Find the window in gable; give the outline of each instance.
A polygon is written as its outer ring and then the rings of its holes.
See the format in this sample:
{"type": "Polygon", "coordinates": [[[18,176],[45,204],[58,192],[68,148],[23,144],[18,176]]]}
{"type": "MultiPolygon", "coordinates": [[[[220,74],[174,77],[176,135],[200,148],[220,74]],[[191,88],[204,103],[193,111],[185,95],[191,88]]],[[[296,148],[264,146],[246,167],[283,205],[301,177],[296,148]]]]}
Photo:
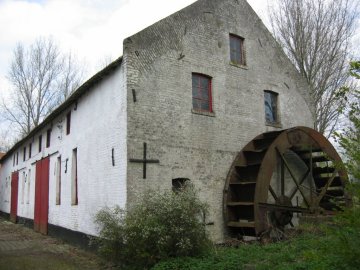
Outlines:
{"type": "Polygon", "coordinates": [[[212,99],[211,78],[208,76],[200,74],[194,73],[192,75],[192,91],[193,109],[197,111],[210,112],[212,112],[212,99]]]}
{"type": "Polygon", "coordinates": [[[266,123],[269,124],[277,124],[279,123],[278,108],[278,94],[276,93],[271,91],[265,90],[264,93],[265,116],[266,123]]]}
{"type": "Polygon", "coordinates": [[[23,161],[27,160],[26,159],[26,147],[24,147],[23,150],[23,161]]]}
{"type": "Polygon", "coordinates": [[[46,146],[47,148],[50,147],[51,139],[51,129],[48,129],[47,132],[46,142],[46,146]]]}
{"type": "Polygon", "coordinates": [[[71,111],[69,111],[66,116],[66,135],[70,134],[71,122],[71,111]]]}
{"type": "Polygon", "coordinates": [[[245,66],[246,64],[245,57],[244,42],[244,38],[234,35],[230,34],[230,61],[232,64],[245,66]]]}

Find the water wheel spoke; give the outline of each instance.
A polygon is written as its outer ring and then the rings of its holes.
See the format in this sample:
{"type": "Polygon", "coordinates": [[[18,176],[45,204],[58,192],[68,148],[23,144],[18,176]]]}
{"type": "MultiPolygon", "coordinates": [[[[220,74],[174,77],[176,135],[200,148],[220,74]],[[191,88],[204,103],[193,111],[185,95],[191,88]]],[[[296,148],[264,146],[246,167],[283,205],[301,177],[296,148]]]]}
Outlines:
{"type": "Polygon", "coordinates": [[[291,176],[291,178],[295,184],[297,188],[301,194],[303,198],[305,203],[306,203],[307,207],[310,207],[310,204],[307,199],[305,195],[300,186],[296,180],[296,178],[289,165],[281,152],[280,152],[277,147],[276,150],[277,152],[281,158],[282,161],[289,172],[291,176]]]}
{"type": "Polygon", "coordinates": [[[322,189],[318,197],[317,196],[316,205],[319,205],[321,200],[325,196],[326,192],[334,180],[338,173],[338,172],[339,171],[335,170],[332,175],[331,177],[326,184],[322,189]]]}
{"type": "Polygon", "coordinates": [[[270,184],[269,189],[269,190],[275,201],[279,200],[278,199],[278,198],[274,190],[270,184]]]}
{"type": "MultiPolygon", "coordinates": [[[[311,170],[309,168],[308,170],[304,175],[300,181],[299,184],[300,187],[307,178],[310,174],[311,170]]],[[[296,186],[291,193],[289,197],[292,201],[293,198],[296,194],[298,190],[298,189],[296,186]]]]}

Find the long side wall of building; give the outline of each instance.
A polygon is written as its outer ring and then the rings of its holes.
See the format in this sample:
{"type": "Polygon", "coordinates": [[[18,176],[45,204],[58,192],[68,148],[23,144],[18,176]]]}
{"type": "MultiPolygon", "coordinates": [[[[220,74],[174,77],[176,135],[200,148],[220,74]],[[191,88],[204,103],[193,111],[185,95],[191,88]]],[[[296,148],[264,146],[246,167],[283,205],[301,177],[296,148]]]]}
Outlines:
{"type": "Polygon", "coordinates": [[[36,172],[36,162],[46,157],[50,157],[49,182],[49,200],[48,223],[54,225],[92,235],[97,235],[97,228],[94,222],[94,216],[99,209],[106,206],[112,207],[116,205],[125,208],[126,200],[126,158],[127,154],[126,137],[126,101],[125,78],[123,66],[122,66],[95,85],[95,89],[90,89],[73,104],[44,128],[28,140],[3,162],[0,178],[0,211],[10,213],[11,191],[11,176],[13,172],[19,171],[18,200],[18,214],[19,218],[34,219],[35,186],[36,172]],[[74,190],[72,194],[72,186],[74,174],[74,156],[75,148],[77,157],[77,204],[74,205],[74,190]],[[67,135],[67,116],[71,112],[70,123],[70,133],[67,135]],[[51,129],[50,147],[46,145],[47,133],[51,129]],[[59,193],[56,187],[60,171],[61,188],[59,193]],[[42,145],[39,150],[39,136],[42,136],[42,145]],[[29,158],[29,147],[31,143],[31,155],[29,158]],[[24,147],[26,152],[24,157],[24,147]]]}
{"type": "Polygon", "coordinates": [[[210,234],[214,241],[223,241],[225,233],[223,218],[223,192],[226,176],[236,154],[257,135],[267,131],[279,130],[297,126],[313,126],[311,103],[306,82],[297,72],[256,14],[245,1],[229,1],[201,0],[155,24],[124,41],[124,55],[128,76],[127,86],[128,96],[128,158],[143,158],[143,143],[147,142],[147,159],[159,159],[160,163],[147,164],[147,177],[143,180],[143,165],[136,163],[128,163],[128,201],[129,205],[149,189],[171,189],[173,178],[188,178],[200,192],[201,199],[209,204],[210,214],[206,220],[210,234]],[[208,114],[199,114],[193,111],[192,98],[192,73],[200,73],[212,78],[212,100],[213,112],[208,114]],[[269,125],[265,124],[264,90],[269,90],[278,94],[278,113],[280,121],[278,125],[269,125]],[[247,65],[239,66],[230,63],[230,51],[229,38],[231,34],[244,38],[247,65]],[[136,93],[136,103],[133,99],[132,91],[136,93]]]}

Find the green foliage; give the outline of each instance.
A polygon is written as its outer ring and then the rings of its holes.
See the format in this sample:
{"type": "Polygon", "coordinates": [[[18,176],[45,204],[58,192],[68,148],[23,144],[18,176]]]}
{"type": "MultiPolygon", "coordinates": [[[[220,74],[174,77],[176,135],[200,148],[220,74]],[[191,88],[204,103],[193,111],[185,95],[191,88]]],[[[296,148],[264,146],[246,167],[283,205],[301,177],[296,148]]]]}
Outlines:
{"type": "Polygon", "coordinates": [[[99,246],[99,250],[103,255],[128,269],[146,269],[158,262],[160,260],[172,257],[191,256],[197,256],[202,254],[210,248],[210,242],[206,233],[203,218],[207,209],[206,205],[199,200],[194,189],[188,186],[180,192],[176,193],[169,191],[160,192],[158,191],[149,191],[127,212],[119,208],[111,209],[104,209],[98,212],[96,216],[96,223],[101,226],[100,237],[97,241],[99,246]]]}
{"type": "MultiPolygon", "coordinates": [[[[350,123],[348,127],[340,132],[335,132],[335,138],[339,143],[343,151],[345,158],[345,165],[348,172],[351,176],[354,181],[360,181],[360,90],[355,90],[349,105],[348,119],[350,123]]],[[[360,61],[355,62],[351,62],[350,73],[355,79],[360,80],[360,61]]]]}
{"type": "Polygon", "coordinates": [[[218,248],[214,253],[202,258],[177,258],[158,263],[152,270],[178,270],[182,269],[197,270],[247,270],[254,269],[258,270],[279,269],[287,270],[294,269],[337,269],[331,266],[332,261],[325,259],[319,251],[324,248],[324,245],[318,245],[320,239],[324,239],[324,236],[314,237],[311,235],[304,235],[290,241],[274,243],[265,245],[255,244],[245,244],[237,248],[218,248]]]}

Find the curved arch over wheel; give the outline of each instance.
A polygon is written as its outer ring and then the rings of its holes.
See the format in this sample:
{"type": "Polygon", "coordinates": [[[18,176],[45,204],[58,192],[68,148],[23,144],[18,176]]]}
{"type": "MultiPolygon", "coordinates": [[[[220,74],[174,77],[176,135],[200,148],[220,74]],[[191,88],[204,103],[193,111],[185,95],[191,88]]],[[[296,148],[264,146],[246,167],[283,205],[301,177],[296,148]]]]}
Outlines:
{"type": "Polygon", "coordinates": [[[232,233],[247,235],[258,235],[274,226],[282,228],[286,226],[293,226],[297,223],[299,215],[312,214],[331,214],[341,204],[348,204],[350,200],[345,193],[344,187],[348,181],[346,171],[339,166],[342,162],[340,157],[329,141],[322,135],[313,129],[305,127],[296,127],[281,131],[266,132],[256,137],[244,147],[235,159],[230,169],[226,180],[224,192],[224,213],[225,223],[232,233]]]}

